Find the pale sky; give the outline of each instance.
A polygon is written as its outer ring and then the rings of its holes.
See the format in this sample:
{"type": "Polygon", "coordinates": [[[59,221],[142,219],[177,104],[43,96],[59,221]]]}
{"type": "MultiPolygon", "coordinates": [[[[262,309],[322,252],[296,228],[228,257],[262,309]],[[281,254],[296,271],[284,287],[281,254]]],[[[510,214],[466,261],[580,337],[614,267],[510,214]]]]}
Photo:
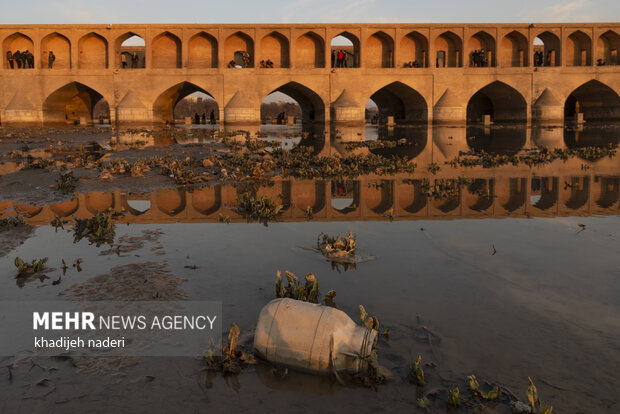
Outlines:
{"type": "Polygon", "coordinates": [[[491,0],[359,0],[346,1],[326,0],[256,0],[250,1],[226,0],[3,0],[0,24],[18,24],[133,23],[310,23],[319,22],[330,23],[399,22],[422,23],[467,23],[471,22],[490,23],[517,22],[620,22],[620,0],[513,0],[509,1],[491,0]]]}

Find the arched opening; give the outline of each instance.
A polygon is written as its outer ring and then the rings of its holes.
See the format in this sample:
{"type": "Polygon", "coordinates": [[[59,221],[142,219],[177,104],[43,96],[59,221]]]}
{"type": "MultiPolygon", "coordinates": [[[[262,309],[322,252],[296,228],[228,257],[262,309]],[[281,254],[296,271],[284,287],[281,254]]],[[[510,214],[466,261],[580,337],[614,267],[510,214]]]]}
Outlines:
{"type": "Polygon", "coordinates": [[[608,30],[599,37],[597,44],[597,55],[602,58],[597,59],[597,65],[616,65],[620,64],[620,60],[618,56],[618,52],[620,48],[620,35],[614,31],[608,30]]]}
{"type": "Polygon", "coordinates": [[[35,51],[33,41],[27,36],[19,32],[11,35],[6,38],[3,43],[3,56],[5,64],[5,68],[11,69],[34,68],[35,61],[34,56],[35,51]],[[22,52],[26,52],[26,58],[24,59],[22,52]],[[10,52],[11,59],[8,58],[10,52]]]}
{"type": "Polygon", "coordinates": [[[373,102],[377,108],[377,117],[379,123],[390,123],[390,121],[401,123],[426,123],[428,118],[428,108],[425,100],[422,95],[412,88],[400,82],[394,82],[373,93],[369,100],[373,102]]]}
{"type": "Polygon", "coordinates": [[[331,42],[331,67],[336,68],[356,68],[360,67],[360,41],[356,36],[348,32],[343,32],[333,38],[331,42]]]}
{"type": "Polygon", "coordinates": [[[79,52],[78,59],[78,67],[81,69],[103,69],[108,68],[108,44],[106,39],[95,33],[92,32],[80,38],[78,45],[79,52]]]}
{"type": "Polygon", "coordinates": [[[360,182],[356,180],[333,180],[331,183],[331,205],[334,210],[344,214],[347,214],[357,210],[361,204],[360,191],[360,182]]]}
{"type": "Polygon", "coordinates": [[[297,38],[295,45],[295,66],[299,68],[325,68],[325,47],[323,38],[314,32],[307,32],[297,38]]]}
{"type": "Polygon", "coordinates": [[[43,121],[49,123],[64,123],[75,124],[102,123],[110,118],[110,110],[107,102],[100,93],[81,83],[73,82],[58,89],[46,98],[43,104],[43,121]]]}
{"type": "Polygon", "coordinates": [[[545,31],[537,36],[534,41],[534,62],[535,66],[561,66],[561,43],[558,36],[548,31],[545,31]]]}
{"type": "Polygon", "coordinates": [[[495,179],[474,179],[472,183],[467,186],[466,202],[468,202],[468,208],[473,211],[480,212],[485,212],[492,207],[496,196],[495,191],[495,179]]]}
{"type": "Polygon", "coordinates": [[[424,97],[412,88],[400,82],[394,82],[373,93],[366,103],[366,117],[367,125],[364,132],[364,139],[368,141],[374,140],[391,141],[396,145],[379,146],[370,150],[373,153],[387,157],[396,156],[412,159],[421,153],[426,146],[428,133],[427,123],[428,119],[428,107],[424,97]]]}
{"type": "Polygon", "coordinates": [[[488,33],[483,31],[479,31],[470,38],[468,42],[469,56],[469,67],[495,67],[495,39],[488,33]]]}
{"type": "Polygon", "coordinates": [[[260,56],[259,67],[264,68],[289,68],[289,41],[285,36],[278,32],[274,31],[262,38],[260,44],[260,56]]]}
{"type": "Polygon", "coordinates": [[[428,67],[428,41],[426,37],[417,31],[413,31],[403,37],[400,46],[400,53],[403,60],[402,65],[404,67],[428,67]]]}
{"type": "Polygon", "coordinates": [[[527,104],[521,93],[501,81],[496,81],[479,90],[469,99],[467,107],[467,142],[469,147],[479,152],[485,152],[499,154],[513,154],[517,152],[526,144],[527,128],[525,123],[527,119],[527,104]]]}
{"type": "Polygon", "coordinates": [[[154,38],[152,45],[152,67],[165,69],[176,68],[182,68],[181,51],[181,41],[177,36],[169,32],[164,32],[154,38]]]}
{"type": "Polygon", "coordinates": [[[436,61],[436,67],[440,68],[443,67],[462,67],[462,41],[460,37],[451,31],[447,31],[439,35],[435,40],[435,48],[437,52],[436,61]]]}
{"type": "Polygon", "coordinates": [[[380,30],[369,37],[365,46],[365,66],[371,68],[388,68],[393,67],[394,47],[394,42],[391,36],[380,30]]]}
{"type": "Polygon", "coordinates": [[[279,87],[266,96],[261,105],[261,111],[260,116],[263,123],[272,124],[287,124],[291,125],[300,121],[304,123],[313,122],[324,122],[325,118],[325,106],[320,96],[307,87],[296,82],[289,82],[279,87]]]}
{"type": "Polygon", "coordinates": [[[485,123],[485,114],[491,117],[487,120],[494,123],[509,122],[523,122],[527,120],[527,105],[523,95],[510,86],[500,81],[495,81],[476,92],[470,99],[467,106],[467,119],[468,123],[485,123]]]}
{"type": "Polygon", "coordinates": [[[592,45],[591,39],[588,35],[581,31],[577,31],[568,36],[567,43],[568,43],[566,51],[566,61],[568,66],[592,66],[592,45]]]}
{"type": "Polygon", "coordinates": [[[517,31],[512,31],[502,38],[502,57],[501,66],[506,67],[525,67],[529,66],[529,51],[527,38],[521,33],[517,31]]]}
{"type": "Polygon", "coordinates": [[[143,38],[134,33],[130,32],[119,37],[116,41],[115,49],[116,51],[116,68],[123,69],[135,69],[146,68],[145,42],[143,38]]]}
{"type": "Polygon", "coordinates": [[[582,177],[570,177],[564,179],[569,188],[564,193],[564,202],[565,206],[572,210],[577,210],[583,207],[588,202],[590,193],[590,179],[587,175],[582,177]]]}
{"type": "Polygon", "coordinates": [[[559,183],[558,177],[535,177],[531,179],[530,204],[538,210],[546,211],[556,205],[559,194],[559,183]]]}
{"type": "Polygon", "coordinates": [[[595,177],[595,181],[600,183],[600,195],[596,201],[596,203],[599,207],[604,209],[608,209],[615,205],[620,198],[620,178],[616,177],[611,177],[601,176],[599,177],[595,177]]]}
{"type": "Polygon", "coordinates": [[[160,95],[153,104],[153,118],[154,122],[167,122],[171,123],[177,120],[183,120],[184,123],[187,116],[193,124],[207,124],[216,125],[219,119],[219,107],[215,99],[211,94],[202,88],[190,82],[182,82],[169,88],[160,95]]]}
{"type": "Polygon", "coordinates": [[[236,32],[227,38],[225,42],[225,59],[231,59],[227,65],[230,68],[250,68],[254,67],[254,42],[250,36],[242,32],[236,32]]]}
{"type": "Polygon", "coordinates": [[[43,38],[41,42],[41,61],[44,62],[44,67],[51,69],[71,69],[71,49],[70,42],[67,37],[56,32],[54,32],[43,38]]]}
{"type": "Polygon", "coordinates": [[[591,80],[574,90],[568,97],[565,103],[564,114],[565,122],[569,123],[573,121],[616,121],[620,120],[620,98],[616,92],[604,84],[596,80],[591,80]]]}
{"type": "Polygon", "coordinates": [[[188,68],[218,68],[218,49],[217,40],[211,35],[204,32],[200,32],[192,37],[189,41],[188,52],[189,55],[188,68]]]}
{"type": "Polygon", "coordinates": [[[527,178],[509,178],[508,185],[508,192],[507,197],[505,196],[499,195],[501,204],[503,208],[507,211],[512,213],[523,207],[525,203],[526,199],[527,191],[527,178]]]}

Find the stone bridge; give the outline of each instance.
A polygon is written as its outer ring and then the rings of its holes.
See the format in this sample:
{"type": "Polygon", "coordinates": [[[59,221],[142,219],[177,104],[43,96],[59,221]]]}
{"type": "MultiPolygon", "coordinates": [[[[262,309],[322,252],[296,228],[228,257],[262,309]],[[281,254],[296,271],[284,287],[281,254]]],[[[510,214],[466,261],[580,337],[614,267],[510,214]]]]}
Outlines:
{"type": "Polygon", "coordinates": [[[591,121],[620,119],[620,23],[575,24],[423,24],[160,25],[0,25],[0,38],[3,52],[0,73],[0,122],[4,125],[18,123],[90,122],[96,104],[107,106],[111,122],[158,123],[172,120],[174,107],[179,100],[194,92],[204,92],[218,101],[219,119],[226,124],[259,124],[262,99],[274,91],[284,92],[300,104],[304,122],[363,123],[367,100],[372,99],[378,106],[381,120],[393,116],[396,122],[427,123],[465,123],[538,122],[591,121]],[[20,68],[8,61],[7,52],[32,52],[34,65],[20,68]],[[347,68],[333,61],[334,50],[346,50],[347,68]],[[347,46],[331,43],[334,38],[349,40],[347,46]],[[57,57],[49,69],[50,51],[57,57]],[[269,59],[274,67],[262,67],[269,59]],[[474,52],[484,50],[479,60],[474,52]]]}

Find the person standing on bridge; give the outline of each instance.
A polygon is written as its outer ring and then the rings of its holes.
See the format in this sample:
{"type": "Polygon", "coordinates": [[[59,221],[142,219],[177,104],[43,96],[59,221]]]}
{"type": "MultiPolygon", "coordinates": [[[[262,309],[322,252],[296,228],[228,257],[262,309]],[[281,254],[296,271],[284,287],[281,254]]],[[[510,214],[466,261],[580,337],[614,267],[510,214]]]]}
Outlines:
{"type": "Polygon", "coordinates": [[[21,69],[22,63],[21,53],[18,49],[13,55],[14,60],[17,67],[17,69],[21,69]]]}
{"type": "Polygon", "coordinates": [[[331,55],[331,67],[333,68],[335,67],[336,55],[336,51],[333,49],[332,48],[331,55]]]}
{"type": "Polygon", "coordinates": [[[14,67],[14,60],[13,55],[11,51],[7,51],[6,56],[7,56],[8,66],[11,69],[15,68],[14,67]]]}
{"type": "Polygon", "coordinates": [[[214,125],[215,123],[215,116],[213,108],[210,113],[210,124],[214,125]]]}
{"type": "Polygon", "coordinates": [[[48,68],[51,69],[53,68],[53,65],[56,58],[52,51],[50,51],[48,57],[48,68]]]}
{"type": "Polygon", "coordinates": [[[31,52],[27,51],[27,55],[28,63],[30,68],[34,68],[34,56],[31,52]]]}

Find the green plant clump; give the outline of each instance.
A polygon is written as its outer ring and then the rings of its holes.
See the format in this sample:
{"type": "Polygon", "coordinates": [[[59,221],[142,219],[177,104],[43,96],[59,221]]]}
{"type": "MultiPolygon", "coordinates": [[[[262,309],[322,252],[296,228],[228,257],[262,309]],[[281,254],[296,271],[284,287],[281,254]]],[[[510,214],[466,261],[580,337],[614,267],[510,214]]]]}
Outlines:
{"type": "MultiPolygon", "coordinates": [[[[286,269],[285,274],[287,281],[286,287],[283,279],[281,271],[277,271],[275,289],[277,298],[288,298],[313,303],[318,303],[319,291],[319,283],[314,274],[308,273],[305,278],[305,285],[302,285],[297,277],[286,269]]],[[[332,300],[335,295],[335,291],[329,291],[329,299],[332,300]]]]}
{"type": "Polygon", "coordinates": [[[258,221],[266,225],[269,221],[277,221],[283,210],[283,205],[279,204],[267,197],[261,196],[255,197],[248,193],[244,193],[237,197],[238,209],[239,213],[249,221],[258,221]]]}
{"type": "Polygon", "coordinates": [[[4,219],[0,219],[0,230],[5,230],[19,227],[26,226],[27,225],[22,216],[18,214],[18,215],[14,216],[10,216],[4,219]]]}
{"type": "Polygon", "coordinates": [[[17,269],[18,273],[15,277],[22,277],[27,275],[31,275],[45,269],[48,258],[38,259],[40,260],[34,259],[29,263],[26,262],[19,257],[15,257],[14,264],[17,269]]]}
{"type": "Polygon", "coordinates": [[[106,243],[111,245],[114,243],[115,233],[115,222],[111,210],[103,213],[97,213],[91,218],[85,219],[73,218],[73,225],[74,243],[78,243],[81,239],[86,238],[89,240],[90,244],[94,244],[98,247],[106,243]]]}

